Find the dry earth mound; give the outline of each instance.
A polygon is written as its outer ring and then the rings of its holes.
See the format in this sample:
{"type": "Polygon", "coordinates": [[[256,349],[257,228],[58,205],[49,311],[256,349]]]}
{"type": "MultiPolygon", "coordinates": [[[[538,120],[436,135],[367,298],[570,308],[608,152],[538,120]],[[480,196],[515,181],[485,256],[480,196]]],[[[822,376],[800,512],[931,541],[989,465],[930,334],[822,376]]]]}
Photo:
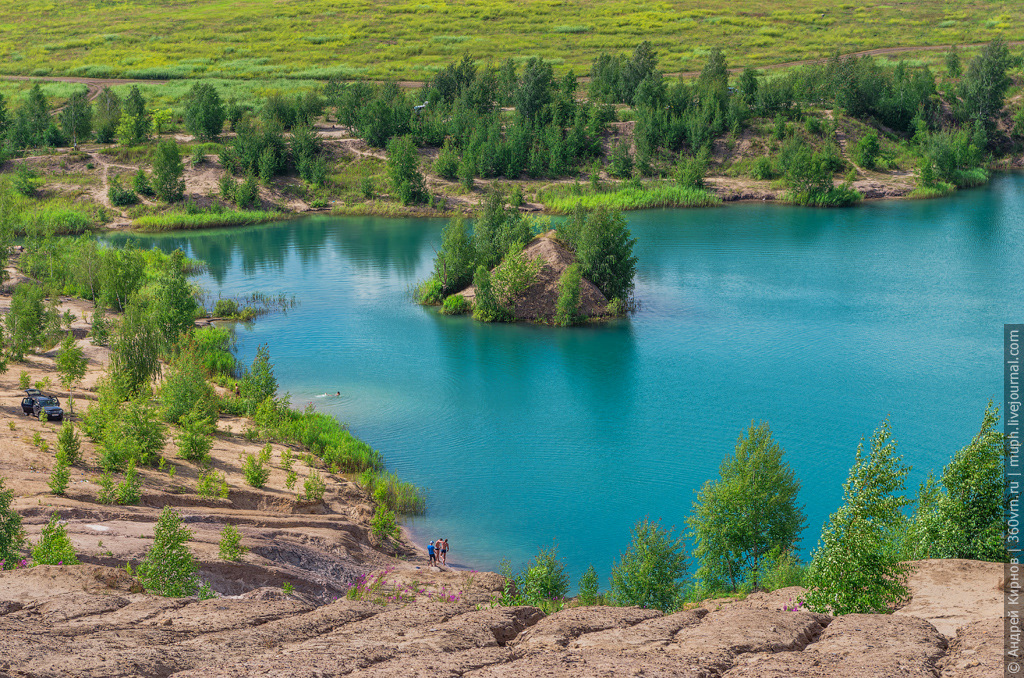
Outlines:
{"type": "MultiPolygon", "coordinates": [[[[558,284],[563,273],[575,260],[574,255],[555,239],[554,231],[550,231],[533,239],[524,249],[524,256],[532,261],[539,259],[543,262],[536,281],[522,294],[515,299],[514,307],[515,319],[520,320],[547,321],[554,317],[559,291],[558,284]]],[[[592,282],[583,278],[580,287],[580,301],[579,312],[585,317],[599,317],[606,313],[608,300],[592,282]]],[[[469,301],[474,303],[477,291],[473,285],[458,293],[469,301]]]]}
{"type": "MultiPolygon", "coordinates": [[[[968,622],[950,639],[925,619],[906,614],[830,616],[788,609],[799,588],[751,596],[741,601],[707,601],[703,607],[667,615],[651,609],[595,607],[571,608],[546,616],[534,607],[491,608],[488,601],[500,591],[502,579],[491,573],[443,572],[404,563],[386,569],[373,587],[362,587],[359,599],[341,599],[324,604],[307,596],[287,595],[267,589],[204,601],[162,598],[140,593],[138,582],[119,569],[90,565],[22,569],[0,573],[0,637],[4,638],[0,675],[63,676],[174,676],[196,678],[267,676],[294,678],[333,676],[372,676],[378,678],[453,676],[489,677],[556,676],[571,678],[634,676],[754,678],[927,677],[978,678],[997,674],[1002,626],[999,616],[968,622]]],[[[977,564],[968,580],[981,589],[994,584],[985,564],[977,564]]],[[[937,589],[920,587],[933,612],[939,611],[937,589]]],[[[949,562],[924,561],[919,572],[948,570],[949,562]]],[[[957,606],[967,602],[955,583],[947,589],[957,606]]]]}

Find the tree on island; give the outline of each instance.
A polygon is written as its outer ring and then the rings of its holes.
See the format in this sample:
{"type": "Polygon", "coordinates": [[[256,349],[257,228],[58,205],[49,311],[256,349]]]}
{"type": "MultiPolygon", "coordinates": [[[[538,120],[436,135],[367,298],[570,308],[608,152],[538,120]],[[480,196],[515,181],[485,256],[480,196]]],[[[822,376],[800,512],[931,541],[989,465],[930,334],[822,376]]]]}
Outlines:
{"type": "Polygon", "coordinates": [[[556,232],[557,236],[570,250],[575,251],[583,278],[591,281],[609,300],[616,299],[628,301],[632,295],[637,259],[632,252],[637,239],[632,237],[622,213],[602,207],[590,212],[578,204],[568,219],[560,224],[556,232]]]}
{"type": "Polygon", "coordinates": [[[746,581],[756,590],[770,552],[784,553],[792,549],[804,527],[805,514],[796,502],[800,484],[789,465],[783,461],[784,450],[774,441],[767,423],[750,426],[746,435],[738,438],[734,454],[721,461],[718,481],[708,481],[699,492],[688,522],[697,545],[694,554],[700,564],[695,576],[707,590],[736,589],[746,581]]]}

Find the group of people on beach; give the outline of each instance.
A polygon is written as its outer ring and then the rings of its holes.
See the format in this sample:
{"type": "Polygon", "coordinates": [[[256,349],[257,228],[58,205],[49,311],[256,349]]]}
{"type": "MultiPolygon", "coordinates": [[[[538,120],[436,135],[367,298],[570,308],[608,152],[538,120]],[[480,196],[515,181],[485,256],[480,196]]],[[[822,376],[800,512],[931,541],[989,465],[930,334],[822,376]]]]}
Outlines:
{"type": "Polygon", "coordinates": [[[447,539],[439,539],[428,543],[428,565],[446,565],[446,556],[449,547],[447,539]]]}

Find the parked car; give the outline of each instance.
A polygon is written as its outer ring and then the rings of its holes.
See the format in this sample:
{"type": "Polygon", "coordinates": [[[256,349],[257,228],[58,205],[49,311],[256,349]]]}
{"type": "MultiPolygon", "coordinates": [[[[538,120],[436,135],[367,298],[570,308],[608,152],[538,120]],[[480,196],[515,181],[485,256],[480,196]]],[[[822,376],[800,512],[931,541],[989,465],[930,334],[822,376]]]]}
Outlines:
{"type": "Polygon", "coordinates": [[[29,416],[40,417],[42,412],[46,412],[48,420],[59,421],[63,419],[63,411],[57,398],[52,396],[48,396],[41,394],[28,394],[22,401],[22,408],[24,413],[29,416]]]}

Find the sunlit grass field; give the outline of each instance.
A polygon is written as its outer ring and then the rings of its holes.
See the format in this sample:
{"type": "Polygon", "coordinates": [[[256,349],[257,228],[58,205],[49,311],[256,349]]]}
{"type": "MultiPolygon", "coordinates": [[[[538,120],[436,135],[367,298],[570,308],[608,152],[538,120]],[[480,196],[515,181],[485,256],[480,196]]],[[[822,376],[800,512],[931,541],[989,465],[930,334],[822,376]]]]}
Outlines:
{"type": "Polygon", "coordinates": [[[612,0],[417,0],[393,2],[381,0],[24,0],[0,3],[0,71],[7,74],[145,78],[312,79],[373,77],[421,80],[466,51],[481,61],[538,56],[554,61],[558,70],[584,74],[598,53],[631,51],[640,40],[651,39],[660,55],[663,71],[699,70],[710,47],[722,47],[733,65],[759,65],[824,56],[837,49],[848,51],[891,46],[978,42],[1001,36],[1011,41],[1024,35],[1024,20],[1018,1],[942,0],[839,2],[832,0],[731,0],[715,3],[693,0],[653,2],[612,0]]]}

